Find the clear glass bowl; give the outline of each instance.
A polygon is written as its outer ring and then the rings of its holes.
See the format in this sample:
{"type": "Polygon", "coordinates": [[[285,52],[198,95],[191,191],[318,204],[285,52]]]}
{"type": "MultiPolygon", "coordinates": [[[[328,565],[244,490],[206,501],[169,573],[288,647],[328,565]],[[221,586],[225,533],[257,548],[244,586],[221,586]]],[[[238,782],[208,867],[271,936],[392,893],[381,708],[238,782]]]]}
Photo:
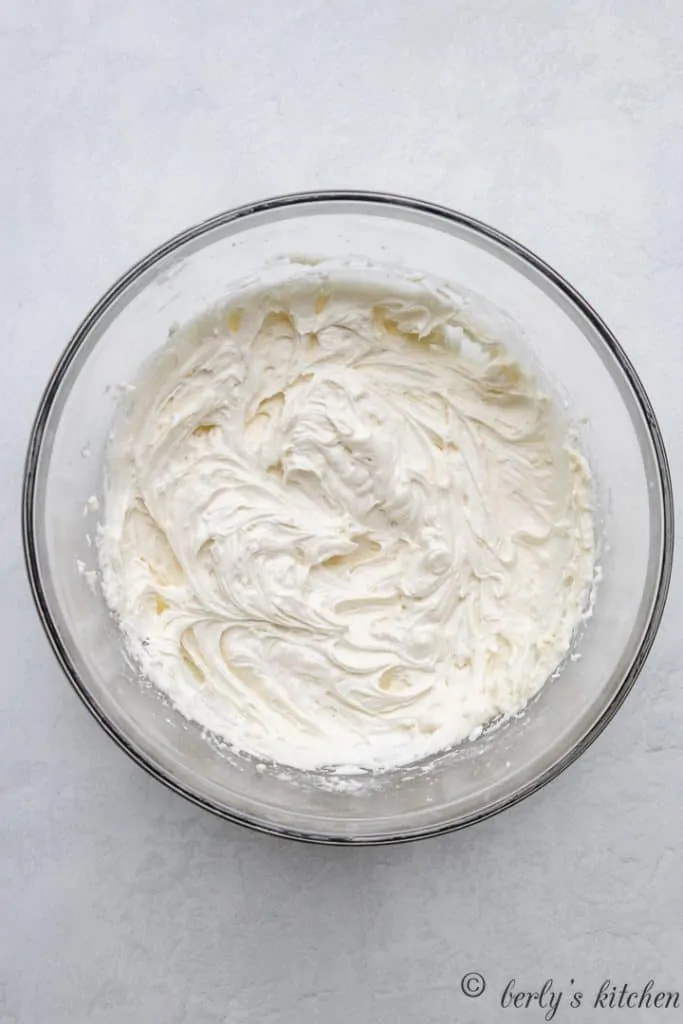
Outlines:
{"type": "Polygon", "coordinates": [[[660,622],[670,578],[673,544],[672,490],[663,443],[650,402],[626,355],[600,318],[571,286],[528,250],[498,232],[462,214],[410,199],[373,193],[325,192],[279,197],[224,213],[173,238],[130,269],[88,314],[59,361],[41,401],[30,441],[24,482],[23,521],[26,561],[36,604],[55,653],[79,696],[104,728],[130,756],[169,787],[217,814],[265,831],[318,842],[359,844],[409,840],[469,825],[521,800],[554,777],[586,749],[616,712],[640,673],[660,622]],[[341,781],[323,774],[265,768],[249,757],[219,749],[138,678],[125,658],[117,629],[89,572],[97,567],[93,539],[98,513],[85,503],[101,492],[104,453],[122,382],[133,380],[142,361],[166,341],[171,323],[187,321],[226,295],[226,287],[277,257],[291,254],[366,257],[379,263],[398,263],[445,278],[484,296],[518,323],[539,366],[566,400],[597,482],[602,575],[595,610],[577,642],[580,659],[567,662],[559,676],[548,683],[520,718],[423,764],[341,781]]]}

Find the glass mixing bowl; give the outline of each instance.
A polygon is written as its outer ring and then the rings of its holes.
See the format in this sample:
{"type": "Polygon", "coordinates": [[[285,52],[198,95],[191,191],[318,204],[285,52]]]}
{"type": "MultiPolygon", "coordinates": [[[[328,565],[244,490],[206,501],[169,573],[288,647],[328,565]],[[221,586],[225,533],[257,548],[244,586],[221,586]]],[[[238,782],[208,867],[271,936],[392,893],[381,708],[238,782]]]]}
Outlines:
{"type": "Polygon", "coordinates": [[[413,839],[469,825],[521,800],[554,777],[588,747],[616,712],[640,673],[660,622],[670,578],[673,543],[672,491],[665,452],[653,410],[636,373],[613,335],[583,298],[551,268],[510,238],[460,213],[408,198],[361,192],[323,192],[279,197],[223,213],[173,238],[128,270],[85,318],[57,365],[41,401],[30,441],[24,481],[23,522],[26,561],[36,604],[55,653],[79,696],[104,728],[133,759],[175,791],[221,816],[268,832],[317,842],[369,844],[413,839]],[[383,773],[345,778],[279,769],[219,747],[173,709],[158,692],[135,675],[92,572],[97,566],[93,539],[99,512],[91,496],[101,494],[105,447],[123,383],[135,379],[140,363],[167,340],[170,325],[187,321],[226,295],[226,287],[284,254],[341,258],[353,255],[423,270],[479,293],[518,323],[534,360],[566,401],[597,483],[601,577],[595,609],[576,642],[577,660],[569,660],[519,717],[428,762],[383,773]]]}

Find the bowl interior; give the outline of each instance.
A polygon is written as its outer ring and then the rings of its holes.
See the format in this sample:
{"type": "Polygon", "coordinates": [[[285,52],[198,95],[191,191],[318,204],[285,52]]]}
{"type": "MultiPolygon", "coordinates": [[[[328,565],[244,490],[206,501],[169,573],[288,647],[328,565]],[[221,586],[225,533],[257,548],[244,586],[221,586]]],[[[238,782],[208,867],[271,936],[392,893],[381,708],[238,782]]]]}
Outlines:
{"type": "Polygon", "coordinates": [[[367,195],[338,194],[287,198],[220,216],[166,244],[128,273],[84,321],[52,378],[37,418],[27,464],[25,534],[28,563],[39,607],[51,640],[77,689],[103,724],[132,755],[170,785],[213,810],[268,830],[328,841],[378,842],[427,834],[474,821],[536,789],[581,751],[612,715],[634,681],[653,638],[665,598],[671,559],[671,496],[663,447],[649,403],[625,357],[597,317],[555,274],[509,240],[463,217],[410,201],[367,195]],[[139,678],[123,654],[119,634],[98,590],[94,542],[101,494],[105,445],[126,384],[134,380],[141,363],[166,342],[171,325],[189,320],[228,295],[233,284],[284,258],[295,256],[286,273],[311,273],[313,257],[366,259],[416,268],[478,293],[491,303],[491,324],[529,353],[566,405],[597,484],[601,579],[593,614],[577,638],[576,654],[518,718],[423,765],[346,779],[269,767],[212,743],[139,678]]]}

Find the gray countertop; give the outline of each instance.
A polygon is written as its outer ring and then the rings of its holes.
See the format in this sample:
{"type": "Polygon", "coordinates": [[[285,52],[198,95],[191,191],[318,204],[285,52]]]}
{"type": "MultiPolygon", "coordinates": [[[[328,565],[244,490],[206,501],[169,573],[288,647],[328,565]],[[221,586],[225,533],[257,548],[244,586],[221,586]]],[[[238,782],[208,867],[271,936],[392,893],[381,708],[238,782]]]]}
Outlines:
{"type": "Polygon", "coordinates": [[[220,209],[278,192],[320,187],[356,187],[408,193],[460,208],[520,239],[564,273],[602,313],[632,358],[657,409],[677,483],[683,460],[681,401],[683,378],[683,4],[678,0],[376,0],[249,0],[119,0],[4,0],[0,14],[0,81],[3,371],[0,409],[2,705],[0,755],[0,1024],[266,1024],[543,1021],[550,1008],[502,1006],[512,978],[518,991],[537,991],[548,978],[564,993],[555,1021],[678,1019],[683,1012],[683,890],[679,865],[683,840],[683,645],[676,627],[683,596],[677,572],[660,635],[637,687],[609,729],[577,764],[538,795],[481,826],[454,835],[407,846],[352,850],[308,847],[257,835],[213,818],[164,789],[126,758],[89,717],[66,683],[41,632],[24,576],[18,522],[22,459],[32,416],[51,367],[84,312],[128,265],[164,238],[220,209]],[[612,1013],[591,1004],[603,981],[640,990],[651,977],[657,989],[682,992],[679,1012],[634,1007],[612,1013]],[[460,979],[476,970],[488,983],[479,999],[463,995],[460,979]],[[569,1006],[575,990],[585,992],[581,1007],[569,1006]]]}

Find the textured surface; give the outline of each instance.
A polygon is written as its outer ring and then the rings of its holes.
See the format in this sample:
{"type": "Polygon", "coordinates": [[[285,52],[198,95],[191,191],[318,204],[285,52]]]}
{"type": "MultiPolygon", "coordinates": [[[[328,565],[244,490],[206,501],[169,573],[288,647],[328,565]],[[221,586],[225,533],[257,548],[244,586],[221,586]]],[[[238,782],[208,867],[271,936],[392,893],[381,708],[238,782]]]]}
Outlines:
{"type": "MultiPolygon", "coordinates": [[[[683,8],[678,0],[487,0],[423,0],[419,3],[295,0],[94,3],[4,0],[0,14],[0,181],[5,213],[0,258],[4,369],[0,410],[1,635],[4,655],[0,704],[0,1023],[5,1024],[156,1024],[406,1022],[417,1024],[543,1019],[545,1010],[500,1008],[500,993],[510,977],[529,989],[552,977],[556,988],[594,990],[604,979],[683,990],[683,890],[681,886],[683,713],[676,623],[683,610],[678,575],[660,635],[641,681],[615,722],[580,762],[534,799],[466,833],[405,847],[349,851],[298,846],[243,832],[186,804],[143,774],[100,732],[65,684],[41,633],[23,576],[18,529],[20,466],[32,415],[50,368],[84,311],[128,264],[168,235],[222,208],[275,192],[314,187],[364,187],[411,193],[466,210],[521,239],[567,275],[601,311],[631,354],[659,414],[677,484],[683,459],[680,419],[683,232],[683,8]],[[461,995],[460,977],[472,969],[486,976],[489,988],[478,1001],[461,995]]],[[[568,1008],[568,994],[554,1019],[599,1022],[600,1010],[568,1008]]],[[[675,1019],[679,1014],[633,1009],[610,1015],[621,1020],[675,1019]]]]}

